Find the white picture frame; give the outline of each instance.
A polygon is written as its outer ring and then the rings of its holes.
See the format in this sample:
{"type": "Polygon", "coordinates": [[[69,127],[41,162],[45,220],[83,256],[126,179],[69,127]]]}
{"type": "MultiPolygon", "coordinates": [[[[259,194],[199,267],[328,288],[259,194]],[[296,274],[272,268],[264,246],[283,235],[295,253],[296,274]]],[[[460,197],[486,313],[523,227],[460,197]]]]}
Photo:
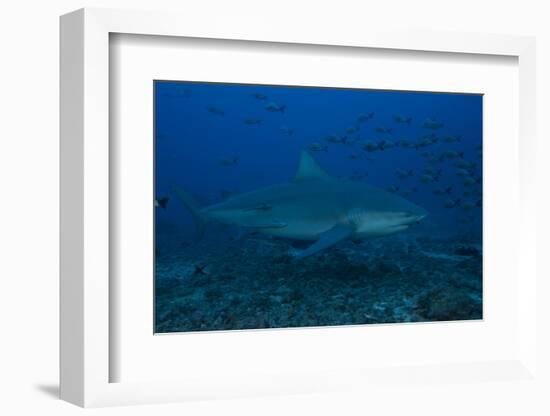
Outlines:
{"type": "Polygon", "coordinates": [[[502,35],[414,32],[386,32],[352,29],[348,32],[331,33],[322,28],[305,31],[291,25],[282,30],[278,25],[244,19],[237,23],[219,19],[207,25],[188,17],[171,14],[100,9],[83,9],[61,17],[61,351],[61,398],[81,406],[101,406],[189,400],[199,398],[213,398],[341,390],[351,386],[397,383],[414,378],[421,380],[457,380],[476,383],[485,377],[471,377],[474,372],[505,374],[508,380],[537,380],[536,348],[536,301],[535,236],[536,226],[534,188],[535,150],[535,43],[533,38],[502,35]],[[461,364],[445,363],[409,369],[382,368],[369,371],[338,369],[321,376],[315,373],[300,375],[287,373],[250,380],[236,380],[233,374],[221,374],[213,380],[191,378],[183,381],[131,382],[111,382],[110,364],[117,359],[110,347],[110,289],[109,275],[114,263],[109,254],[110,224],[110,169],[112,161],[109,151],[109,37],[112,33],[289,43],[311,45],[331,45],[339,47],[376,48],[463,54],[503,55],[517,58],[519,63],[519,120],[520,154],[518,241],[514,243],[518,258],[517,273],[522,276],[517,294],[519,339],[518,354],[508,360],[461,364]]]}

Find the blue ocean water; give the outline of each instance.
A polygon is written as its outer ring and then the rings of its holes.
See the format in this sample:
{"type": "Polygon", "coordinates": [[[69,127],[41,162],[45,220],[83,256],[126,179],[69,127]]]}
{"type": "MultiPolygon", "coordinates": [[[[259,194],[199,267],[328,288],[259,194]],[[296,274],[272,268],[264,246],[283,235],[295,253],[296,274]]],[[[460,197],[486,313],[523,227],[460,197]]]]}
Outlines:
{"type": "Polygon", "coordinates": [[[155,86],[155,243],[155,319],[157,332],[173,332],[475,319],[482,318],[482,95],[420,92],[156,81],[155,86]],[[346,239],[300,261],[289,255],[297,246],[303,250],[304,243],[264,234],[261,230],[211,222],[200,237],[188,204],[178,199],[176,187],[192,197],[200,207],[218,203],[235,195],[291,181],[305,149],[329,175],[346,180],[368,184],[410,201],[429,212],[423,220],[399,233],[359,241],[346,239]]]}

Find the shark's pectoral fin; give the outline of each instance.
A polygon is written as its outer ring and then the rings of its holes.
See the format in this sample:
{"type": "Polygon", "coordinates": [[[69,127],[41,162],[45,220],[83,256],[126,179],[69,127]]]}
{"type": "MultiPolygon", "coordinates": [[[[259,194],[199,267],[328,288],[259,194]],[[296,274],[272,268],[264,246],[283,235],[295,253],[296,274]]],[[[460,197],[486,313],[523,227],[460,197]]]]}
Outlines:
{"type": "Polygon", "coordinates": [[[332,246],[341,241],[344,240],[352,235],[354,231],[354,227],[350,224],[338,224],[320,235],[317,241],[307,248],[303,250],[296,250],[291,253],[295,259],[300,259],[312,255],[332,246]]]}

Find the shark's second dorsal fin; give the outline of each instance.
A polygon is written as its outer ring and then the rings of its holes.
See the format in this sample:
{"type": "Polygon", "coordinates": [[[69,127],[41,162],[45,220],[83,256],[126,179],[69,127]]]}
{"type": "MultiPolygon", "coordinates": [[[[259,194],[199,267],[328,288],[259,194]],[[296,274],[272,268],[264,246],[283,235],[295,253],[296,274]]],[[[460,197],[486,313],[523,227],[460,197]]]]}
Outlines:
{"type": "Polygon", "coordinates": [[[300,181],[306,179],[325,179],[327,180],[331,178],[319,165],[317,162],[307,151],[303,150],[301,153],[301,155],[297,171],[293,181],[300,181]]]}

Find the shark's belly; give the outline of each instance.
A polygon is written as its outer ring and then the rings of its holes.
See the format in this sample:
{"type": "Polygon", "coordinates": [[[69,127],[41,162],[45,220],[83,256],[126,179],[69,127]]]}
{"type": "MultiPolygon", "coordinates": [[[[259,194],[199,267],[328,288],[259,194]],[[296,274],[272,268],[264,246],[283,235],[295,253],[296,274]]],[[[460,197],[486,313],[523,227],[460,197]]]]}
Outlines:
{"type": "Polygon", "coordinates": [[[278,237],[300,240],[314,241],[318,239],[320,234],[327,231],[335,225],[336,221],[327,220],[325,221],[289,221],[285,227],[277,228],[267,228],[261,231],[261,232],[278,237]]]}

